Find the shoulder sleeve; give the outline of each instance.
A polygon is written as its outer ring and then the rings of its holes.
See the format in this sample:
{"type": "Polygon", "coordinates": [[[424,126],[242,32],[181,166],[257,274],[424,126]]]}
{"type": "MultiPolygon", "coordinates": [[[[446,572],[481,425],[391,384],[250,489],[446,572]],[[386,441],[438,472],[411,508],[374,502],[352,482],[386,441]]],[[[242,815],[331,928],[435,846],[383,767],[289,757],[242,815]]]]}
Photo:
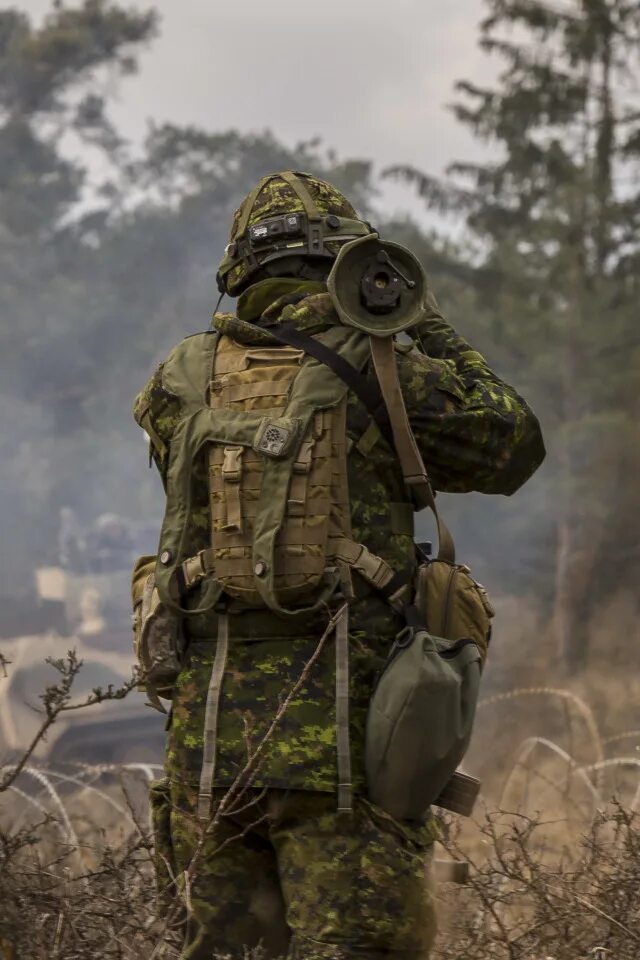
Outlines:
{"type": "Polygon", "coordinates": [[[162,373],[164,364],[161,364],[134,401],[133,410],[134,418],[146,433],[150,443],[150,453],[165,483],[171,439],[180,415],[180,404],[178,398],[163,387],[162,373]]]}
{"type": "Polygon", "coordinates": [[[399,372],[409,418],[435,489],[450,492],[514,493],[535,471],[544,459],[545,449],[538,420],[522,397],[490,369],[483,356],[472,348],[436,311],[418,330],[416,337],[419,348],[398,357],[399,372]]]}

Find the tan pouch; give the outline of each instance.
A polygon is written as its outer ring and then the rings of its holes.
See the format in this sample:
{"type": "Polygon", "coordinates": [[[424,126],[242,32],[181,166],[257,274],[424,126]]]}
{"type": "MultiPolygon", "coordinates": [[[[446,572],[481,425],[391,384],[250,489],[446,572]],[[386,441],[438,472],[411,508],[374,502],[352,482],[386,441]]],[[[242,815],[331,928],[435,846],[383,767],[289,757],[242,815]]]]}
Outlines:
{"type": "Polygon", "coordinates": [[[485,588],[473,579],[467,566],[439,559],[435,559],[420,565],[417,572],[416,595],[416,605],[423,617],[428,631],[433,635],[455,643],[461,640],[472,640],[477,646],[484,664],[491,635],[491,621],[495,612],[485,588]]]}
{"type": "Polygon", "coordinates": [[[144,556],[137,561],[132,574],[133,629],[134,635],[133,646],[138,665],[143,675],[141,686],[148,694],[151,705],[162,712],[167,713],[158,698],[171,699],[173,686],[181,669],[180,659],[183,645],[183,636],[179,617],[161,602],[155,582],[156,557],[144,556]]]}

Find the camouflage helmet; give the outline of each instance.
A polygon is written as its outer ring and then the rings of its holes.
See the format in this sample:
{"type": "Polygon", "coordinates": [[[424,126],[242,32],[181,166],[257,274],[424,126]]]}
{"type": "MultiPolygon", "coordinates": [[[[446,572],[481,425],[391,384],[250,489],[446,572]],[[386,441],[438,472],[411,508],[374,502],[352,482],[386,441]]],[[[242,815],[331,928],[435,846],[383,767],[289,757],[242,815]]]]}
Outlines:
{"type": "Polygon", "coordinates": [[[359,219],[353,206],[334,186],[307,173],[283,171],[263,178],[244,200],[234,215],[229,241],[217,277],[219,291],[236,297],[247,286],[256,272],[278,260],[305,257],[332,262],[344,243],[372,232],[371,225],[359,219]]]}

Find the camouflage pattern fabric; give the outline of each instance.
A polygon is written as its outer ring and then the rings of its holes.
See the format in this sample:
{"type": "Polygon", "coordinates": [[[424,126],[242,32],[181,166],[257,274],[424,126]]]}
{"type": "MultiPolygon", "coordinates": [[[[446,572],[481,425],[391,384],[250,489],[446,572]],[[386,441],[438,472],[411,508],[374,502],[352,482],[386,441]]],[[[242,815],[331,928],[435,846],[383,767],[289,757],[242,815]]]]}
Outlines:
{"type": "MultiPolygon", "coordinates": [[[[273,178],[265,185],[258,195],[252,209],[247,226],[251,226],[263,220],[288,213],[304,213],[304,205],[291,186],[284,179],[273,178]]],[[[310,175],[301,173],[297,175],[312,197],[320,213],[327,215],[333,215],[350,219],[357,219],[357,214],[351,203],[331,184],[310,175]]],[[[246,279],[246,269],[242,263],[230,271],[226,280],[228,293],[232,296],[241,289],[246,279]]],[[[230,234],[230,241],[236,239],[240,218],[248,196],[234,213],[230,234]]]]}
{"type": "MultiPolygon", "coordinates": [[[[458,492],[512,493],[527,480],[545,456],[537,419],[514,389],[499,379],[483,359],[441,316],[434,301],[419,331],[419,345],[399,354],[399,370],[409,416],[436,490],[458,492]]],[[[323,623],[318,619],[293,626],[266,612],[252,611],[232,616],[230,652],[222,692],[218,741],[217,785],[228,785],[245,765],[248,753],[261,740],[282,696],[295,682],[315,648],[323,623]]],[[[333,644],[329,644],[278,728],[255,779],[255,786],[333,791],[336,783],[334,687],[335,672],[333,644]]],[[[349,398],[348,433],[354,443],[348,462],[353,537],[409,576],[415,565],[413,542],[409,534],[394,531],[390,504],[403,501],[405,495],[397,459],[381,440],[363,454],[357,446],[370,421],[367,413],[355,396],[349,398]]],[[[190,657],[175,686],[167,759],[167,773],[184,784],[196,784],[201,765],[204,706],[215,649],[216,626],[214,614],[190,621],[190,657]]],[[[362,582],[356,582],[356,599],[351,608],[350,633],[351,669],[351,737],[355,789],[364,788],[363,744],[370,691],[394,636],[403,625],[385,601],[362,582]]],[[[267,280],[248,290],[238,302],[238,314],[243,320],[280,319],[312,333],[338,321],[330,299],[313,284],[289,280],[283,294],[283,281],[267,280]]],[[[161,366],[136,401],[135,414],[139,422],[148,417],[155,433],[167,449],[180,415],[180,401],[163,390],[161,366]]],[[[205,459],[194,466],[194,493],[190,553],[208,546],[209,521],[205,459]]],[[[233,330],[233,315],[217,314],[214,323],[222,333],[233,330]]],[[[166,468],[166,455],[153,444],[152,453],[162,475],[166,468]]],[[[197,590],[191,602],[198,605],[197,590]]],[[[258,326],[253,336],[260,342],[258,326]]]]}
{"type": "MultiPolygon", "coordinates": [[[[210,960],[215,955],[243,957],[243,947],[256,947],[260,942],[270,957],[287,955],[292,960],[393,960],[424,960],[435,936],[435,910],[427,874],[435,831],[431,820],[425,824],[400,823],[361,797],[357,799],[352,817],[337,815],[335,795],[308,792],[270,790],[249,792],[236,805],[241,810],[224,818],[207,837],[191,868],[194,873],[189,883],[191,908],[182,960],[210,960]]],[[[180,874],[189,867],[203,831],[195,817],[196,793],[176,783],[172,788],[171,850],[166,852],[180,874]]]]}

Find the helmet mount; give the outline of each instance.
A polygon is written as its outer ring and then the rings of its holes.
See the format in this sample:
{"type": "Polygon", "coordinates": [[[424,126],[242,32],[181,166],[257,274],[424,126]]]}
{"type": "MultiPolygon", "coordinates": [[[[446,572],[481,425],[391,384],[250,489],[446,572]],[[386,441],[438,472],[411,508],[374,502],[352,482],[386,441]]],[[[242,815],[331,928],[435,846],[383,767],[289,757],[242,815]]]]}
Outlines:
{"type": "Polygon", "coordinates": [[[350,204],[332,187],[305,174],[289,171],[285,171],[264,177],[245,200],[239,211],[217,275],[219,292],[234,295],[248,285],[248,280],[262,268],[284,258],[299,257],[334,261],[339,250],[344,244],[372,233],[371,225],[359,219],[350,204]],[[305,180],[312,186],[319,184],[329,192],[333,205],[344,208],[344,216],[321,209],[322,201],[316,202],[305,180]],[[271,205],[271,216],[259,217],[259,200],[264,191],[270,189],[276,193],[276,202],[271,205]],[[282,197],[282,186],[287,192],[282,197]],[[296,210],[286,209],[294,205],[296,210]]]}

